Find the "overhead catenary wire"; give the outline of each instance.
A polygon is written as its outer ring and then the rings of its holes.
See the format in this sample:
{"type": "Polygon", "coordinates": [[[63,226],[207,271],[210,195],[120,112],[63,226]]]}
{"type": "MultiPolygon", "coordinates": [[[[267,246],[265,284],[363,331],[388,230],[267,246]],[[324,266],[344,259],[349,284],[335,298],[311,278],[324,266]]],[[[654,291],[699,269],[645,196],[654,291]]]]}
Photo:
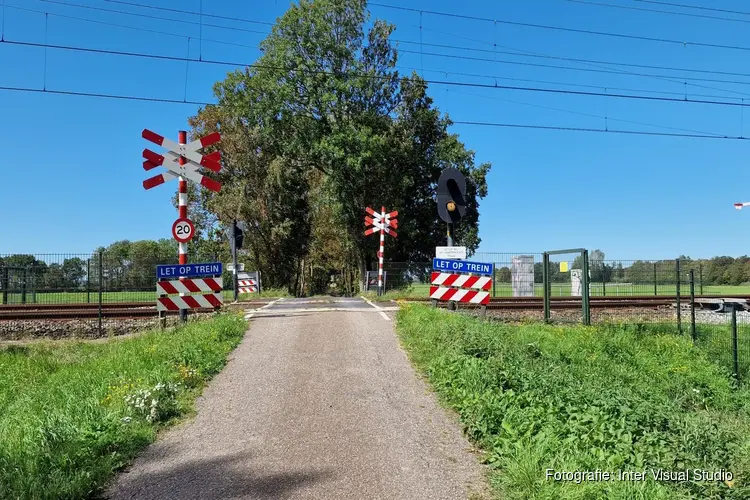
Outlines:
{"type": "Polygon", "coordinates": [[[254,20],[243,18],[205,13],[164,7],[131,2],[119,0],[103,0],[108,3],[125,5],[135,7],[172,12],[176,12],[181,14],[196,15],[201,15],[204,17],[209,17],[219,19],[243,22],[264,25],[273,26],[275,23],[254,20]]]}
{"type": "MultiPolygon", "coordinates": [[[[687,85],[695,87],[744,95],[749,95],[742,92],[694,83],[687,83],[687,80],[701,80],[696,78],[682,77],[679,81],[670,75],[656,75],[644,73],[638,73],[627,70],[617,70],[599,63],[581,61],[580,64],[598,68],[600,73],[602,69],[609,73],[642,77],[656,79],[687,86],[687,85]]],[[[505,46],[504,48],[512,50],[509,54],[519,57],[547,56],[547,54],[541,54],[520,49],[505,46]]],[[[430,30],[444,35],[453,36],[478,43],[489,44],[488,42],[471,38],[440,30],[430,30]]],[[[493,59],[471,58],[468,59],[481,60],[489,62],[509,63],[506,61],[497,61],[495,53],[493,59]]],[[[559,69],[566,69],[576,71],[592,71],[581,68],[572,68],[563,66],[559,69]]],[[[432,54],[435,56],[457,58],[457,55],[432,54]]],[[[549,67],[558,68],[557,66],[543,65],[536,65],[540,67],[549,67]]],[[[533,63],[525,63],[533,66],[533,63]]],[[[495,43],[492,48],[496,48],[495,43]]],[[[735,82],[726,82],[729,83],[737,83],[735,82]]]]}
{"type": "MultiPolygon", "coordinates": [[[[417,44],[431,47],[491,53],[550,59],[572,62],[586,63],[660,70],[712,74],[720,74],[730,76],[746,76],[750,77],[750,73],[719,71],[690,68],[681,68],[666,66],[596,60],[541,54],[521,51],[515,48],[515,52],[500,51],[455,45],[439,44],[420,41],[393,39],[394,42],[412,44],[417,44]]],[[[171,12],[179,12],[184,14],[201,15],[200,12],[182,11],[178,9],[173,9],[117,0],[104,0],[110,3],[120,4],[171,12]]],[[[39,0],[44,2],[104,11],[143,17],[144,15],[140,14],[70,3],[57,0],[39,0]]],[[[230,20],[273,26],[272,23],[244,18],[207,14],[201,14],[206,17],[213,17],[230,20]]],[[[203,23],[207,26],[230,30],[246,31],[259,34],[270,35],[271,31],[244,30],[230,26],[213,25],[203,23]]],[[[197,25],[202,23],[152,16],[145,16],[163,20],[174,21],[197,25]]],[[[466,37],[467,40],[493,45],[497,44],[466,37]]],[[[224,43],[218,40],[206,40],[211,42],[224,43]]],[[[654,75],[661,77],[673,77],[668,75],[654,75]]],[[[501,21],[493,20],[493,26],[501,21]]],[[[428,28],[422,28],[429,31],[435,31],[428,28]]],[[[454,36],[459,36],[452,33],[445,33],[454,36]]],[[[679,40],[674,43],[684,43],[679,40]]],[[[419,9],[420,13],[425,12],[419,9]]],[[[749,46],[746,50],[750,50],[749,46]]]]}
{"type": "Polygon", "coordinates": [[[719,16],[671,11],[660,9],[614,4],[599,2],[588,0],[565,0],[573,3],[586,4],[596,6],[606,7],[645,12],[664,14],[706,19],[745,23],[750,23],[750,20],[731,18],[719,16]]]}
{"type": "Polygon", "coordinates": [[[719,44],[672,39],[657,37],[636,35],[624,33],[610,32],[573,28],[562,26],[531,23],[488,18],[476,16],[414,8],[385,4],[377,2],[369,2],[369,5],[398,10],[413,12],[420,12],[433,15],[461,19],[473,20],[539,29],[560,31],[591,35],[611,37],[686,46],[691,46],[731,50],[750,51],[750,47],[746,46],[719,44]]]}
{"type": "Polygon", "coordinates": [[[713,7],[709,7],[677,3],[653,0],[632,0],[637,2],[663,5],[698,10],[718,12],[727,13],[750,16],[750,12],[725,9],[713,7]]]}
{"type": "MultiPolygon", "coordinates": [[[[495,127],[564,131],[605,133],[665,137],[707,139],[749,141],[749,137],[707,134],[680,134],[674,133],[628,130],[588,128],[533,124],[506,123],[451,120],[454,125],[461,125],[495,127]]],[[[203,101],[182,100],[148,97],[86,92],[46,89],[39,89],[19,87],[0,86],[0,90],[84,97],[91,97],[124,100],[207,106],[214,106],[217,104],[203,101]]]]}
{"type": "MultiPolygon", "coordinates": [[[[114,55],[200,63],[274,70],[290,72],[300,72],[316,74],[327,74],[341,77],[354,78],[367,78],[382,79],[387,77],[358,72],[341,73],[328,70],[317,70],[277,66],[258,63],[245,63],[222,61],[216,61],[205,59],[199,60],[177,56],[156,55],[112,50],[87,48],[4,40],[0,44],[18,45],[114,55]]],[[[750,105],[742,102],[731,102],[702,99],[675,98],[604,92],[592,92],[561,89],[503,85],[428,79],[424,78],[426,84],[511,90],[557,94],[614,98],[636,100],[654,101],[740,107],[746,107],[750,105]]]]}
{"type": "MultiPolygon", "coordinates": [[[[678,71],[750,76],[750,74],[723,72],[714,72],[707,70],[695,70],[687,68],[674,68],[591,60],[576,58],[569,58],[529,52],[518,49],[512,49],[516,52],[500,51],[499,53],[521,57],[532,57],[562,60],[596,66],[607,65],[615,65],[629,67],[638,67],[678,71]]],[[[750,82],[743,82],[715,79],[705,79],[667,75],[657,75],[624,71],[615,71],[610,68],[603,70],[611,74],[620,74],[659,79],[673,83],[686,84],[694,87],[731,93],[748,96],[750,94],[732,90],[686,82],[687,80],[750,85],[750,82]]],[[[12,8],[76,19],[132,29],[141,30],[141,28],[74,17],[12,6],[12,8]]],[[[396,43],[409,43],[462,50],[481,51],[485,50],[467,47],[417,42],[413,41],[393,39],[396,43]]],[[[140,14],[129,13],[53,0],[39,0],[45,2],[70,6],[121,13],[137,16],[140,14]]],[[[200,38],[201,40],[234,46],[256,48],[249,45],[209,39],[200,38]]],[[[538,67],[548,67],[552,69],[562,69],[574,71],[594,71],[581,68],[574,68],[562,66],[538,65],[538,67]]],[[[489,61],[505,64],[513,64],[518,65],[524,63],[491,59],[474,58],[474,60],[489,61]]],[[[145,29],[145,31],[187,38],[187,35],[145,29]]],[[[428,55],[438,57],[455,58],[456,56],[448,54],[428,53],[428,55]]],[[[254,30],[239,30],[248,32],[269,35],[269,32],[254,30]]],[[[146,16],[152,18],[172,21],[173,19],[154,16],[146,16]]],[[[480,43],[489,43],[466,37],[461,38],[480,43]]],[[[235,29],[235,28],[216,25],[207,25],[218,28],[235,29]]],[[[179,21],[199,26],[199,22],[179,21]]],[[[144,5],[125,2],[129,5],[136,5],[140,7],[149,7],[144,5]]],[[[160,10],[177,11],[176,9],[165,9],[153,7],[160,10]]],[[[459,35],[437,31],[454,37],[459,35]]],[[[403,53],[417,52],[400,49],[403,53]]],[[[251,20],[235,18],[244,21],[251,22],[251,20]]],[[[188,13],[199,15],[198,11],[188,13]]],[[[526,65],[535,66],[531,62],[526,65]]]]}
{"type": "MultiPolygon", "coordinates": [[[[131,96],[122,96],[107,94],[101,94],[81,93],[70,91],[50,91],[50,93],[63,93],[71,95],[91,95],[95,97],[107,97],[121,99],[132,99],[156,101],[167,102],[175,102],[191,104],[201,104],[195,101],[187,101],[187,99],[180,101],[171,99],[151,98],[138,98],[131,96]]],[[[431,83],[445,85],[472,85],[465,82],[433,81],[428,81],[425,83],[431,83]]],[[[242,64],[213,61],[204,61],[210,63],[223,64],[239,66],[257,66],[259,65],[247,64],[242,64]]],[[[161,58],[167,58],[175,60],[183,60],[187,62],[204,62],[202,61],[197,61],[188,57],[186,58],[176,58],[168,56],[158,56],[161,58]]],[[[518,90],[533,90],[531,89],[521,89],[517,87],[479,85],[480,86],[490,88],[510,88],[518,90]]],[[[153,57],[152,55],[148,54],[126,53],[120,52],[119,55],[130,55],[142,57],[153,57]]],[[[630,98],[641,97],[647,97],[645,96],[618,96],[611,94],[606,94],[607,97],[626,97],[630,98]]],[[[671,128],[658,125],[637,122],[631,122],[633,123],[656,127],[671,128]]],[[[704,134],[705,135],[709,135],[712,137],[717,137],[728,138],[728,136],[723,136],[720,134],[704,134]]],[[[12,88],[2,88],[5,90],[27,90],[32,91],[32,89],[12,88]]],[[[66,47],[58,46],[53,48],[69,49],[72,50],[81,48],[66,47]]],[[[66,5],[70,5],[63,2],[57,2],[49,0],[42,0],[45,1],[49,1],[49,3],[56,3],[66,5]]],[[[558,90],[560,89],[533,89],[543,91],[558,90]]],[[[513,126],[506,124],[495,124],[498,126],[513,126]]],[[[589,115],[582,113],[577,113],[580,114],[594,117],[598,117],[595,115],[589,115]]],[[[622,133],[633,133],[638,131],[625,131],[622,133]]],[[[685,99],[674,100],[685,103],[685,99]]],[[[558,129],[564,129],[567,127],[552,127],[558,129]]],[[[290,70],[289,68],[275,68],[277,69],[290,70]]],[[[52,47],[44,43],[43,47],[52,47]]],[[[575,70],[579,68],[563,68],[564,69],[571,69],[575,70]]],[[[107,52],[112,53],[115,51],[99,51],[102,52],[107,52]]],[[[554,56],[540,56],[543,57],[549,57],[554,58],[554,56]]],[[[526,54],[512,54],[522,56],[526,54]]],[[[728,104],[719,102],[718,102],[715,104],[728,104]]],[[[80,19],[86,21],[93,21],[86,19],[80,19]]],[[[176,36],[185,36],[183,35],[173,34],[176,36]]],[[[626,120],[620,120],[618,121],[629,122],[626,120]]],[[[62,15],[62,17],[69,17],[71,16],[66,16],[62,15]]],[[[544,128],[547,126],[540,126],[539,127],[544,128]]],[[[27,11],[32,9],[23,9],[27,11]]],[[[207,105],[211,103],[202,103],[207,105]]],[[[527,127],[527,125],[522,125],[523,127],[527,127]]],[[[52,16],[57,14],[51,13],[52,16]]],[[[687,130],[685,129],[676,129],[679,130],[687,130]]],[[[222,43],[220,40],[216,42],[222,43]]],[[[84,49],[89,51],[92,49],[84,49]]],[[[94,51],[98,51],[97,49],[93,49],[94,51]]],[[[483,77],[491,77],[486,75],[483,77]]],[[[652,91],[644,91],[648,93],[652,91]]],[[[559,110],[568,112],[567,110],[559,110]]],[[[265,32],[258,32],[266,34],[265,32]]],[[[410,43],[407,40],[406,43],[410,43]]]]}
{"type": "Polygon", "coordinates": [[[551,106],[525,102],[516,100],[484,95],[471,92],[459,91],[453,91],[452,93],[467,95],[483,99],[495,100],[496,101],[521,105],[535,108],[560,112],[587,117],[614,121],[645,126],[691,133],[696,133],[700,134],[722,136],[723,134],[698,130],[660,125],[651,123],[599,115],[555,107],[551,106]]]}
{"type": "MultiPolygon", "coordinates": [[[[486,58],[480,58],[463,55],[455,55],[441,54],[429,52],[423,52],[424,55],[458,59],[497,63],[501,64],[518,65],[532,67],[536,67],[584,72],[589,72],[607,74],[615,74],[625,76],[643,76],[661,79],[674,83],[682,84],[685,82],[674,80],[678,77],[673,77],[668,75],[656,75],[645,73],[626,72],[609,69],[583,68],[535,63],[531,63],[523,61],[514,61],[486,58]]],[[[750,85],[749,81],[715,79],[696,77],[679,77],[681,80],[731,84],[740,85],[750,85]]],[[[750,95],[746,93],[725,89],[719,89],[710,86],[696,85],[694,86],[727,92],[735,93],[739,95],[750,95]]],[[[416,51],[400,49],[400,52],[415,54],[421,53],[416,51]]]]}
{"type": "Polygon", "coordinates": [[[268,34],[268,32],[243,28],[205,23],[198,21],[188,21],[184,20],[151,15],[139,13],[132,13],[119,10],[105,8],[67,2],[56,0],[38,0],[45,3],[60,5],[77,8],[132,16],[142,18],[148,18],[198,26],[200,28],[204,26],[242,32],[261,34],[268,34]]]}

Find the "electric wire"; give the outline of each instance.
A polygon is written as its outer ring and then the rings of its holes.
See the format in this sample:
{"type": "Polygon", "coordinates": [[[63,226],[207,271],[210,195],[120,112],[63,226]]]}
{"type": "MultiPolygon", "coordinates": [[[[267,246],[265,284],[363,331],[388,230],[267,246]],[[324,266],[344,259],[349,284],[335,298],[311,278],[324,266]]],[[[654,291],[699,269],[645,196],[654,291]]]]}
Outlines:
{"type": "MultiPolygon", "coordinates": [[[[185,57],[149,54],[111,50],[112,49],[98,49],[28,42],[3,40],[0,44],[15,45],[85,52],[133,57],[139,57],[166,60],[201,63],[274,70],[288,72],[299,72],[311,74],[326,74],[339,77],[384,79],[391,78],[387,76],[378,76],[367,73],[353,72],[344,73],[327,70],[316,70],[277,66],[258,63],[242,63],[204,59],[200,60],[185,57]]],[[[449,86],[485,88],[570,95],[603,97],[636,100],[654,101],[742,107],[749,107],[750,103],[720,101],[704,99],[675,98],[604,92],[594,92],[547,88],[475,83],[446,80],[423,79],[426,84],[449,86]]]]}
{"type": "MultiPolygon", "coordinates": [[[[523,57],[533,57],[567,61],[591,65],[610,65],[690,72],[724,74],[729,75],[746,76],[750,75],[745,73],[719,72],[686,68],[676,68],[591,60],[534,53],[511,48],[516,52],[500,51],[492,51],[474,48],[441,44],[423,43],[414,41],[393,39],[398,43],[417,44],[451,49],[498,53],[523,57]]],[[[673,83],[686,84],[685,80],[748,85],[750,82],[714,79],[703,79],[691,77],[680,77],[669,75],[658,75],[621,71],[617,71],[607,68],[609,74],[619,74],[660,79],[673,83]],[[682,81],[675,80],[681,78],[682,81]]],[[[135,14],[52,0],[39,0],[49,3],[100,10],[139,16],[135,14]]],[[[697,84],[686,83],[691,86],[748,96],[749,94],[732,90],[697,84]]],[[[494,59],[473,58],[473,60],[519,65],[524,63],[504,61],[494,59]]],[[[254,48],[254,46],[201,38],[206,41],[235,46],[254,48]]],[[[581,68],[573,68],[562,66],[542,66],[537,67],[548,67],[552,69],[562,69],[574,71],[593,71],[581,68]]],[[[84,21],[88,21],[134,29],[142,29],[134,27],[109,23],[83,18],[73,18],[84,21]]],[[[67,17],[72,17],[58,14],[11,6],[11,8],[67,17]]],[[[187,35],[149,30],[145,31],[187,38],[187,35]]],[[[428,53],[426,54],[436,57],[457,58],[449,54],[428,53]]],[[[270,32],[238,29],[242,31],[268,35],[270,32]]],[[[129,2],[116,2],[143,7],[151,7],[129,2]]],[[[146,16],[162,20],[177,21],[172,19],[153,16],[146,16]]],[[[209,24],[208,26],[230,29],[236,28],[209,24]]],[[[467,40],[474,41],[478,43],[489,43],[479,40],[463,37],[467,40]]],[[[430,30],[453,36],[460,36],[455,34],[434,30],[430,30]]],[[[159,10],[178,11],[175,9],[169,9],[152,7],[159,10]]],[[[178,21],[196,25],[201,23],[186,21],[178,21]]],[[[402,49],[403,53],[418,53],[402,49]]],[[[251,20],[236,18],[231,18],[244,21],[251,22],[251,20]]],[[[422,50],[418,54],[425,55],[422,50]]],[[[530,66],[535,66],[531,63],[526,64],[530,66]]],[[[189,13],[197,15],[200,13],[189,13]]]]}
{"type": "MultiPolygon", "coordinates": [[[[529,129],[583,132],[589,132],[621,134],[647,136],[704,139],[733,140],[746,141],[750,138],[740,136],[696,134],[685,134],[630,130],[588,128],[533,124],[505,123],[451,120],[452,125],[461,125],[529,129]]],[[[202,101],[182,100],[136,96],[130,96],[111,94],[58,90],[0,86],[0,90],[71,96],[104,98],[124,100],[207,106],[214,106],[217,104],[202,101]]]]}

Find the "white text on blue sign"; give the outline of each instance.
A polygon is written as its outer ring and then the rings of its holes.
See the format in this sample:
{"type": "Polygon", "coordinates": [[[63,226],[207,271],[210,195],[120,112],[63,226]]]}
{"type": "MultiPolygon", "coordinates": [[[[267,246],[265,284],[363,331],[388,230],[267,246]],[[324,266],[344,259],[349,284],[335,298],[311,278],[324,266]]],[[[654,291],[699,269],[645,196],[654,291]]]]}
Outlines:
{"type": "Polygon", "coordinates": [[[195,263],[197,264],[173,265],[157,265],[157,278],[183,277],[209,276],[222,274],[222,263],[195,263]]]}
{"type": "Polygon", "coordinates": [[[473,262],[460,260],[452,260],[433,258],[433,269],[443,271],[447,271],[459,273],[470,273],[488,275],[492,275],[494,268],[494,264],[490,263],[473,262]]]}

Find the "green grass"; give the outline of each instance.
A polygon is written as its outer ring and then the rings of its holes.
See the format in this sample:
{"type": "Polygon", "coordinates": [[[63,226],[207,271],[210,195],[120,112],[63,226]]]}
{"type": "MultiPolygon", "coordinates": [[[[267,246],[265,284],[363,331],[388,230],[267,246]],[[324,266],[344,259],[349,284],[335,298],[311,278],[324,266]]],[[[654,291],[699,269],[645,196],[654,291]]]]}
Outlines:
{"type": "Polygon", "coordinates": [[[468,436],[486,451],[486,460],[493,470],[493,482],[498,498],[539,499],[593,499],[750,498],[750,391],[735,387],[726,370],[710,361],[706,353],[691,344],[690,338],[661,333],[654,326],[560,327],[536,324],[513,326],[490,322],[421,305],[405,305],[397,315],[397,326],[402,342],[416,366],[426,375],[444,403],[458,411],[468,436]],[[559,471],[649,471],[648,480],[574,483],[546,480],[545,471],[549,468],[559,471]],[[735,475],[731,486],[722,482],[657,482],[650,478],[651,467],[672,471],[688,469],[729,470],[735,475]]]}
{"type": "Polygon", "coordinates": [[[148,332],[140,336],[103,343],[63,342],[12,346],[0,351],[0,498],[48,499],[93,497],[116,470],[131,460],[140,449],[153,440],[159,428],[192,411],[193,402],[205,383],[224,366],[227,354],[238,344],[246,328],[246,322],[236,315],[221,315],[209,320],[195,322],[174,330],[148,332]],[[125,400],[127,396],[159,401],[152,419],[125,400]]]}
{"type": "MultiPolygon", "coordinates": [[[[47,292],[41,292],[34,294],[29,292],[26,296],[26,304],[47,304],[98,303],[98,292],[47,292]]],[[[102,303],[125,302],[155,302],[157,296],[155,291],[125,291],[121,292],[102,292],[102,303]]],[[[289,292],[284,289],[263,290],[260,294],[239,294],[239,300],[250,300],[254,298],[268,298],[289,297],[289,292]]],[[[18,293],[8,293],[7,304],[22,304],[22,295],[18,293]]],[[[223,294],[225,301],[233,301],[233,290],[224,290],[223,294]]]]}

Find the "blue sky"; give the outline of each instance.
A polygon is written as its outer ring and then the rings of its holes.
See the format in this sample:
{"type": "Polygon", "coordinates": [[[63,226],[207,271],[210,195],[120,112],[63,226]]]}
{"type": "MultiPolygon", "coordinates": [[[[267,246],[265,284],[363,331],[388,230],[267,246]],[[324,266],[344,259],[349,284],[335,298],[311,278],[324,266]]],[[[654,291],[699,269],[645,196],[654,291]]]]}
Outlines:
{"type": "MultiPolygon", "coordinates": [[[[750,199],[747,183],[750,142],[493,127],[456,124],[453,129],[481,161],[492,161],[488,196],[480,206],[481,251],[514,252],[576,247],[601,248],[611,259],[735,256],[750,253],[750,210],[737,212],[731,203],[750,199]]],[[[198,106],[0,90],[0,133],[5,143],[0,191],[0,253],[86,252],[120,239],[168,238],[176,213],[170,202],[176,182],[144,191],[141,150],[149,144],[139,136],[144,127],[174,138],[198,106]]],[[[134,7],[102,0],[3,0],[0,86],[150,97],[172,100],[213,101],[212,84],[225,77],[231,66],[78,52],[23,45],[29,43],[71,46],[239,63],[253,62],[259,56],[258,46],[269,26],[290,4],[285,1],[244,2],[237,0],[129,0],[153,6],[249,19],[256,24],[204,17],[202,27],[197,15],[134,7]]],[[[750,104],[750,77],[581,63],[549,58],[557,57],[735,73],[746,73],[748,51],[662,43],[536,28],[371,6],[372,15],[395,23],[402,71],[417,70],[430,80],[698,99],[697,94],[716,96],[702,99],[750,104]],[[743,82],[749,84],[689,80],[684,77],[743,82]]],[[[686,133],[678,129],[733,136],[750,136],[750,113],[740,107],[611,98],[434,84],[429,89],[439,107],[457,121],[686,133]]],[[[657,13],[562,0],[528,0],[524,2],[381,0],[385,4],[493,19],[731,46],[747,46],[747,23],[657,13]]],[[[750,11],[741,0],[674,0],[679,3],[750,11]]],[[[638,9],[678,9],[634,0],[594,0],[638,9]]],[[[750,22],[750,17],[681,8],[686,13],[731,17],[750,22]]]]}

